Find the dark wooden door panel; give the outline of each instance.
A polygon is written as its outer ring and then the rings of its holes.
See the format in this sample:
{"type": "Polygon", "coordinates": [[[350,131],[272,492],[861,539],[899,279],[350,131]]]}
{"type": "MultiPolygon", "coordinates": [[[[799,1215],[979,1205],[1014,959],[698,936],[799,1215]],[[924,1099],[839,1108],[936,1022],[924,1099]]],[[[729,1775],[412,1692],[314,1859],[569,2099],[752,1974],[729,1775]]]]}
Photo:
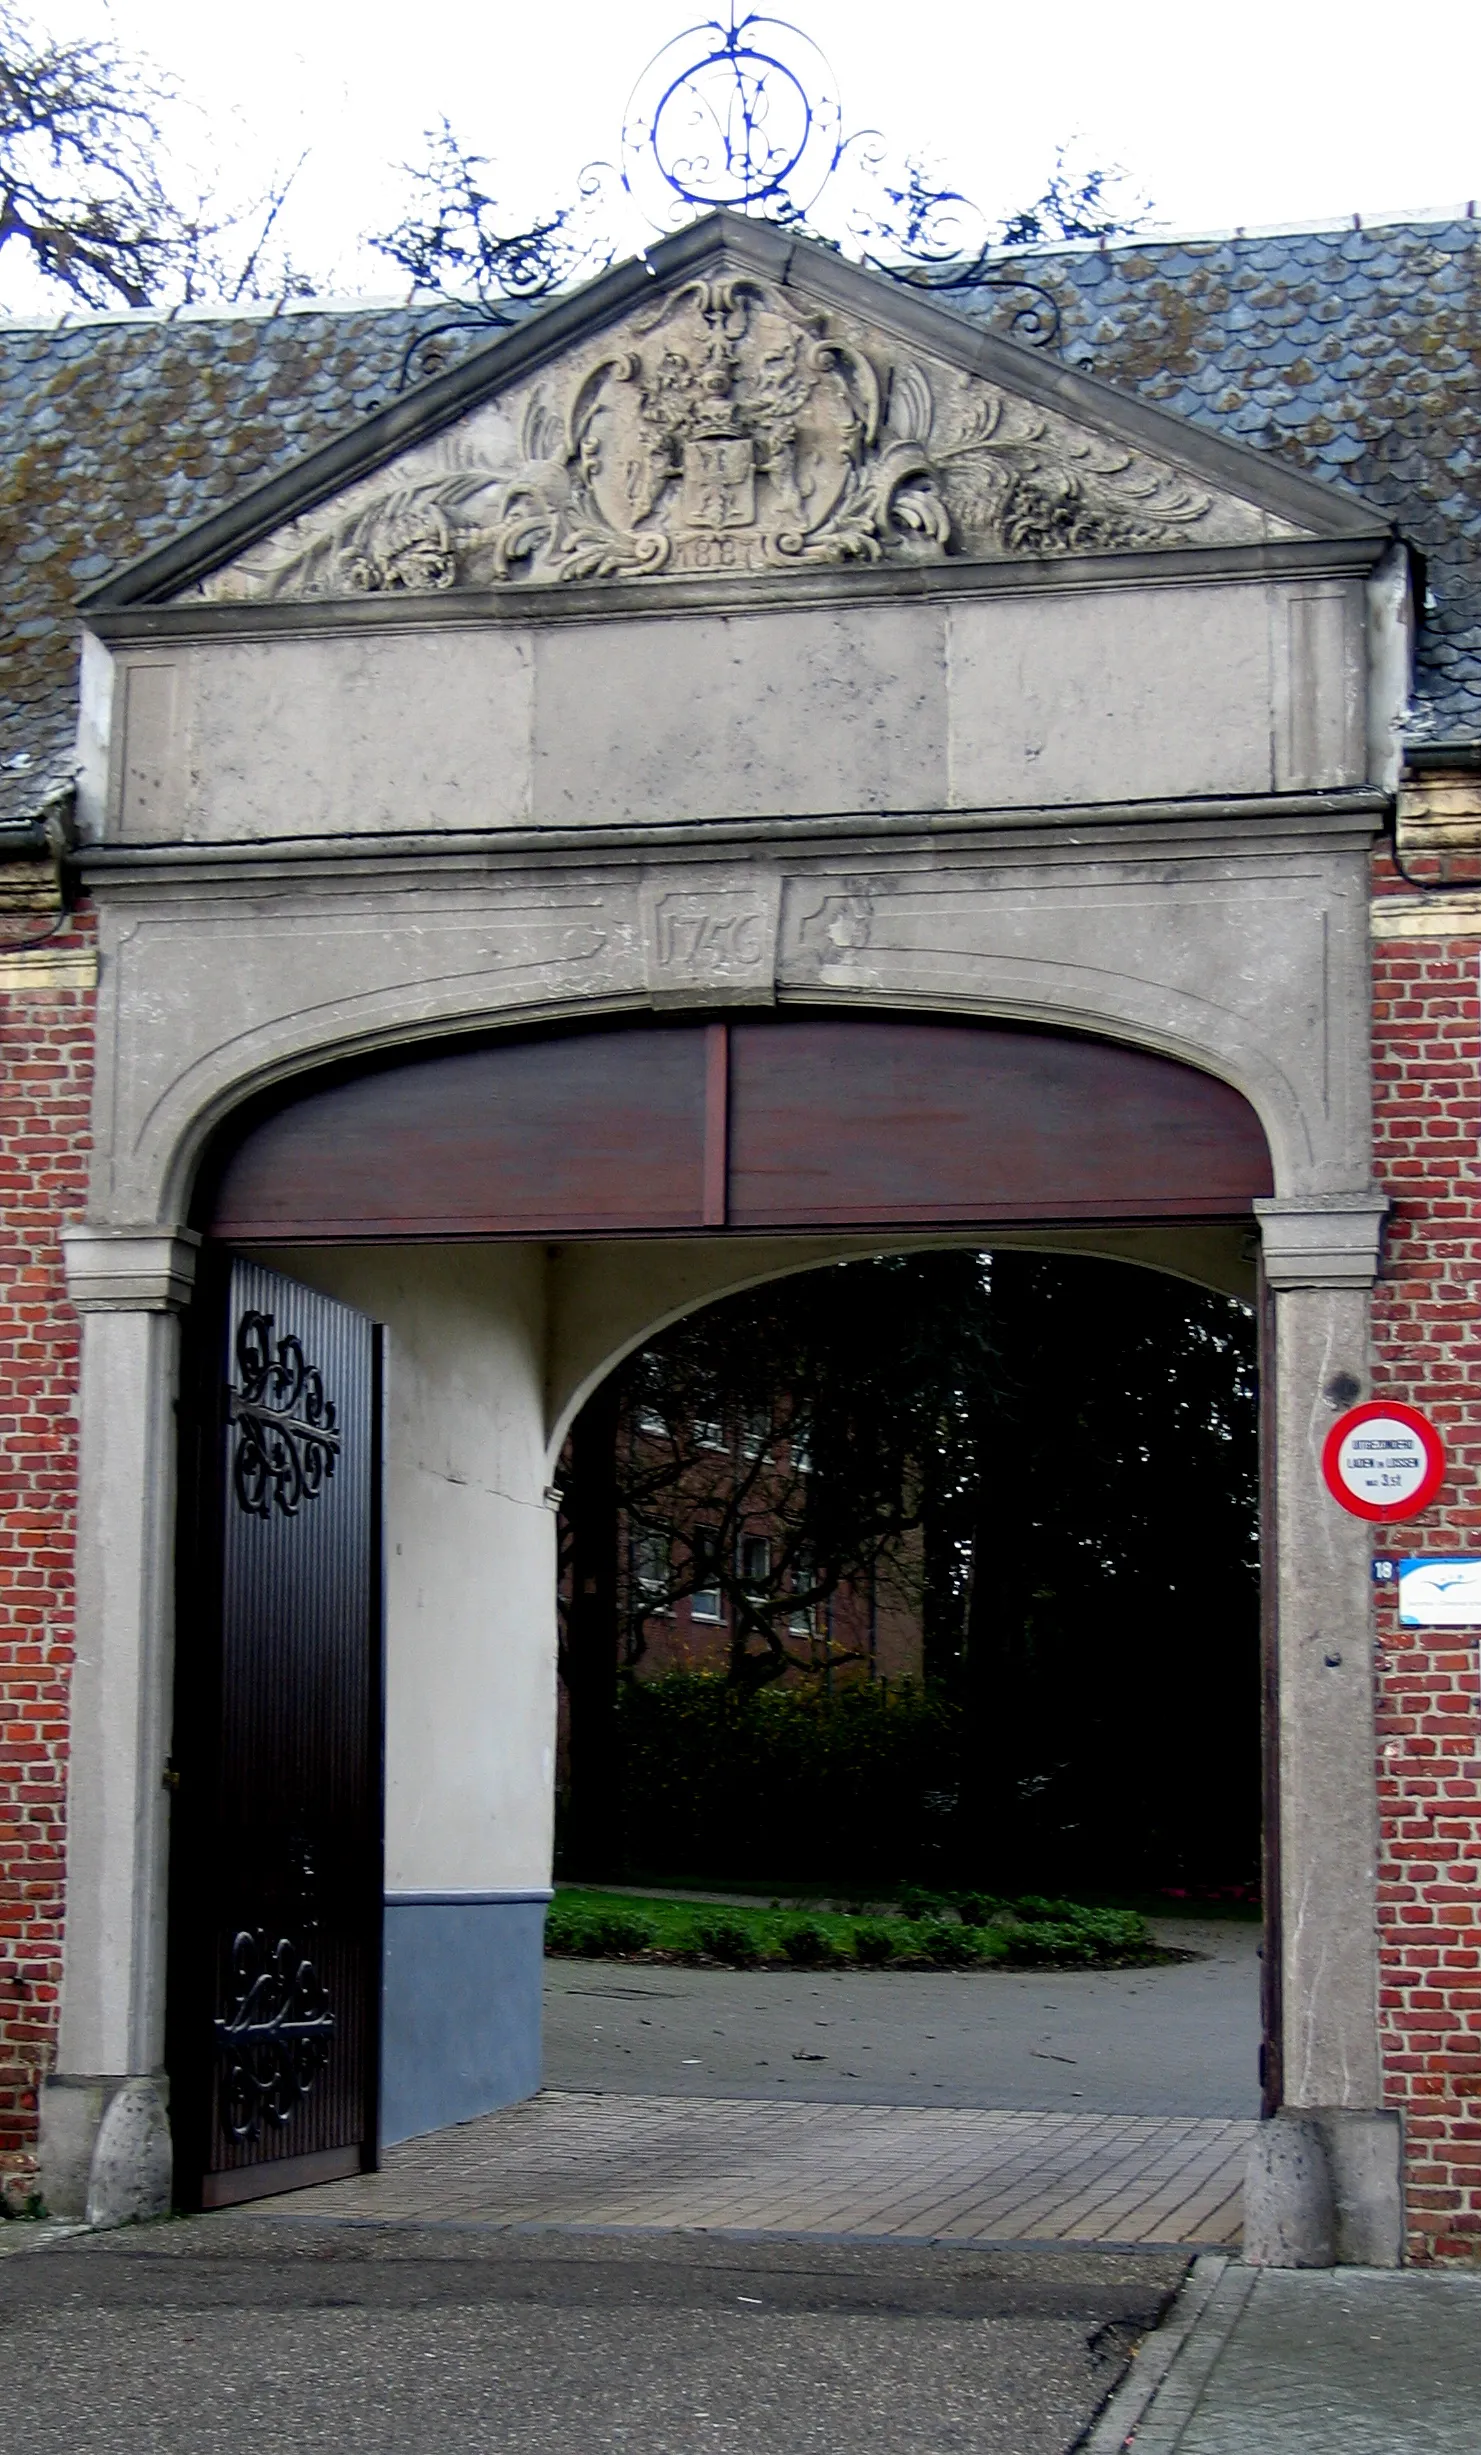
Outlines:
{"type": "Polygon", "coordinates": [[[217,1196],[213,1232],[229,1242],[545,1234],[698,1227],[702,1223],[705,1062],[704,1032],[638,1027],[448,1051],[367,1073],[305,1096],[256,1127],[226,1165],[217,1196]]]}
{"type": "Polygon", "coordinates": [[[738,1022],[731,1043],[729,1224],[746,1228],[1216,1215],[1247,1210],[1252,1195],[1271,1190],[1268,1154],[1257,1118],[1238,1092],[1212,1078],[1151,1053],[1065,1035],[891,1019],[797,1018],[781,1030],[738,1022]]]}
{"type": "Polygon", "coordinates": [[[375,1330],[362,1315],[241,1257],[230,1264],[196,1379],[195,1469],[184,1480],[197,1538],[190,1577],[181,1580],[179,1762],[172,2051],[179,2163],[186,2196],[209,2208],[357,2168],[375,2153],[381,1875],[378,1516],[379,1440],[375,1330]]]}
{"type": "Polygon", "coordinates": [[[607,1028],[420,1056],[315,1089],[250,1127],[223,1163],[209,1229],[227,1243],[688,1232],[704,1227],[916,1226],[1236,1216],[1272,1184],[1258,1118],[1232,1087],[1159,1055],[1067,1034],[967,1022],[785,1014],[721,1022],[607,1028]]]}

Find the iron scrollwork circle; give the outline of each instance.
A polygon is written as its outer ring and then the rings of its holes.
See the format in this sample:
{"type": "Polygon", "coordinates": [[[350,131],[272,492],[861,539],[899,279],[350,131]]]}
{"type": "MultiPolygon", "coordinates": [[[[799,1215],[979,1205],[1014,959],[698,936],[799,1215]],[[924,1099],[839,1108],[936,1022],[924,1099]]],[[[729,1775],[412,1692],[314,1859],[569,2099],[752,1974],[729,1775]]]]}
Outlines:
{"type": "Polygon", "coordinates": [[[640,77],[623,116],[622,181],[645,217],[659,230],[679,225],[693,209],[762,212],[793,221],[808,209],[838,166],[842,148],[842,113],[831,68],[816,44],[787,22],[758,14],[732,15],[728,23],[712,20],[692,28],[663,47],[640,77]]]}
{"type": "Polygon", "coordinates": [[[341,1443],[335,1404],[326,1397],[320,1371],[308,1363],[301,1343],[292,1333],[274,1341],[272,1315],[250,1310],[241,1316],[234,1349],[240,1385],[229,1390],[229,1414],[237,1432],[232,1463],[233,1490],[241,1510],[266,1519],[275,1503],[284,1515],[295,1516],[303,1502],[317,1499],[334,1470],[341,1443]]]}
{"type": "Polygon", "coordinates": [[[324,1984],[306,1949],[291,1935],[271,1941],[268,1929],[239,1929],[232,1945],[232,1997],[228,2013],[213,2023],[221,2065],[220,2120],[227,2137],[242,2145],[257,2140],[265,2126],[284,2130],[324,2073],[337,2021],[324,1984]]]}

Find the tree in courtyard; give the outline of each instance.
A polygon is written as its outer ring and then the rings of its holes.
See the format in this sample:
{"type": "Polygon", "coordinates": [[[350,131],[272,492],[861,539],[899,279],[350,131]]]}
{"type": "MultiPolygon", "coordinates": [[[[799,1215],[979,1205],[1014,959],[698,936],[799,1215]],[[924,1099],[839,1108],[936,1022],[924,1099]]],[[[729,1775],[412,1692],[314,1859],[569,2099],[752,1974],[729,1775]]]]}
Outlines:
{"type": "Polygon", "coordinates": [[[606,1829],[592,1841],[611,1853],[618,1684],[641,1666],[644,1621],[704,1583],[721,1587],[729,1630],[728,1683],[741,1695],[817,1670],[806,1611],[845,1578],[902,1573],[907,1533],[929,1685],[958,1716],[960,1759],[940,1777],[955,1799],[953,1848],[964,1875],[1010,1888],[1065,1862],[1157,1866],[1166,1881],[1188,1866],[1251,1871],[1258,1820],[1258,1658],[1253,1346],[1248,1313],[1230,1299],[1124,1265],[1021,1255],[934,1254],[852,1265],[785,1281],[694,1315],[629,1363],[607,1388],[602,1426],[578,1424],[573,1460],[588,1438],[605,1443],[605,1522],[592,1539],[608,1564],[605,1610],[583,1618],[581,1643],[603,1667],[586,1675],[585,1761],[602,1760],[606,1829]],[[765,1521],[771,1542],[763,1574],[744,1546],[747,1524],[765,1521]],[[698,1557],[691,1537],[697,1514],[711,1531],[698,1557]]]}
{"type": "Polygon", "coordinates": [[[909,1577],[905,1540],[921,1530],[934,1476],[949,1456],[961,1384],[988,1368],[989,1316],[975,1300],[983,1268],[977,1256],[962,1254],[895,1259],[781,1280],[753,1296],[694,1315],[628,1364],[622,1376],[624,1437],[616,1487],[630,1555],[621,1651],[628,1669],[642,1660],[647,1622],[700,1590],[719,1591],[729,1632],[726,1679],[744,1692],[820,1663],[813,1632],[819,1616],[839,1590],[909,1577]]]}
{"type": "Polygon", "coordinates": [[[698,1591],[718,1590],[729,1634],[725,1679],[742,1697],[820,1662],[816,1623],[837,1592],[903,1575],[904,1540],[923,1526],[922,1459],[946,1456],[965,1351],[987,1326],[972,1308],[981,1262],[968,1254],[880,1262],[859,1267],[789,1279],[687,1319],[616,1373],[577,1419],[564,1469],[561,1666],[569,1713],[571,1803],[566,1850],[572,1869],[592,1870],[613,1850],[617,1684],[642,1662],[648,1623],[698,1591]]]}

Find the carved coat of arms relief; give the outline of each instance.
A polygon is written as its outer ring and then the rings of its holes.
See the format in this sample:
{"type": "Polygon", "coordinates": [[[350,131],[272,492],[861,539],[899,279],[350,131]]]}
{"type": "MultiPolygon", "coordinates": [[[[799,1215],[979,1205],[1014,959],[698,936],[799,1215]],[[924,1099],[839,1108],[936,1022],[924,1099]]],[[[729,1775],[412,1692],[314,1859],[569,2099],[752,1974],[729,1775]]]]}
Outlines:
{"type": "Polygon", "coordinates": [[[716,573],[760,573],[825,564],[1017,559],[1251,540],[1283,531],[1266,511],[1204,490],[1178,471],[938,361],[906,356],[846,318],[812,308],[756,275],[733,274],[689,281],[652,301],[598,345],[497,399],[266,541],[201,584],[205,596],[299,598],[716,573]]]}

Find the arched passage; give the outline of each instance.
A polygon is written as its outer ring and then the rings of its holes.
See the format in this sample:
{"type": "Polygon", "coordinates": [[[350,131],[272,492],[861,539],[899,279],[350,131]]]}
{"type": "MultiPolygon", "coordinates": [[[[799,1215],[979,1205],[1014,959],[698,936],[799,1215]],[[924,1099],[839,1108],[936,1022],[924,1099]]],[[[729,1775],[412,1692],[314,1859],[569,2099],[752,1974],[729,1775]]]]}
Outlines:
{"type": "MultiPolygon", "coordinates": [[[[566,1935],[594,1916],[652,1916],[653,1902],[614,1900],[610,1884],[750,1896],[775,1954],[777,1896],[874,1902],[874,1945],[880,1905],[907,1875],[928,1885],[1057,1893],[1251,1882],[1259,1840],[1258,1634],[1253,1575],[1253,1326],[1236,1307],[1125,1266],[1002,1255],[968,1249],[822,1269],[701,1309],[612,1378],[581,1417],[560,1475],[570,1533],[563,1671],[568,1721],[561,1859],[566,1935]],[[833,1565],[796,1619],[793,1601],[823,1557],[833,1565]]],[[[772,2094],[798,2078],[746,2024],[768,2004],[722,1982],[658,2081],[647,2025],[592,2039],[588,1997],[632,1976],[639,1986],[706,1989],[709,1977],[580,1969],[550,1970],[548,2086],[772,2094]]],[[[1148,2038],[1137,2103],[1090,2094],[1105,2112],[1252,2113],[1256,2096],[1256,1928],[1214,1930],[1237,1943],[1238,1985],[1200,2037],[1195,2006],[1215,2007],[1179,1972],[1195,2019],[1148,2038]]],[[[922,2016],[941,2049],[902,2047],[895,2085],[916,2103],[903,2066],[925,2060],[924,2089],[962,2088],[1004,2009],[991,1984],[922,2016]]],[[[1045,2105],[1043,2056],[993,2080],[1028,2092],[979,2101],[1045,2105]]],[[[848,2019],[869,2018],[869,1984],[847,1993],[848,2019]]],[[[902,2019],[919,2018],[908,1984],[890,1983],[902,2019]]],[[[1067,2107],[1087,2084],[1080,2066],[1061,2074],[1067,2107]]],[[[1091,2056],[1130,2048],[1114,2022],[1091,2056]]],[[[1130,1990],[1141,2021],[1163,1982],[1130,1990]]],[[[871,2047],[849,2081],[879,2079],[871,2047]]],[[[842,1925],[833,1938],[850,1969],[854,1943],[842,1925]]]]}

